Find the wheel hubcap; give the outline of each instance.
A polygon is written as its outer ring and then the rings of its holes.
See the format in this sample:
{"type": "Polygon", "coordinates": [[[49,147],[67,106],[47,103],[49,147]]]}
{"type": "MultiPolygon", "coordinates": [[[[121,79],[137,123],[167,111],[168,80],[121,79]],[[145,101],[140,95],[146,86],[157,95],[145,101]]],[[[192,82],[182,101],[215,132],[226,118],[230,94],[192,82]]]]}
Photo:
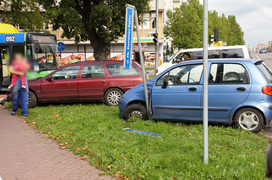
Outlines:
{"type": "Polygon", "coordinates": [[[139,111],[132,111],[131,113],[131,117],[137,117],[141,119],[143,119],[143,114],[139,111]]]}
{"type": "Polygon", "coordinates": [[[257,128],[259,124],[259,120],[258,116],[253,112],[251,111],[247,111],[243,113],[239,116],[239,123],[240,127],[241,127],[246,130],[253,130],[257,128]]]}
{"type": "Polygon", "coordinates": [[[111,91],[108,95],[108,101],[113,105],[118,105],[118,103],[121,97],[121,93],[117,91],[111,91]]]}

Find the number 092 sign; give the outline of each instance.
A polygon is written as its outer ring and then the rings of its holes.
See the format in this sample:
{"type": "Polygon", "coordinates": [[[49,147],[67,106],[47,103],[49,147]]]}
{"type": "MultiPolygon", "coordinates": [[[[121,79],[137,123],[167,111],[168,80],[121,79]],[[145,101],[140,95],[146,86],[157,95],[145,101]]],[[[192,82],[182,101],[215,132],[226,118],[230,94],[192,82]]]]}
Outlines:
{"type": "Polygon", "coordinates": [[[8,42],[15,42],[15,35],[7,35],[5,39],[7,43],[8,42]]]}

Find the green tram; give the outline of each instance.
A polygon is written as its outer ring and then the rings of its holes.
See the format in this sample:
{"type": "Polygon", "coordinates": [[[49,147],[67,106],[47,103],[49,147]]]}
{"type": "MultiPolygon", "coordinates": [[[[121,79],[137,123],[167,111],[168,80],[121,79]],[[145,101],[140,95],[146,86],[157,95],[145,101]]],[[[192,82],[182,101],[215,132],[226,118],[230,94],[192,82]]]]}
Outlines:
{"type": "Polygon", "coordinates": [[[27,73],[27,78],[30,79],[43,77],[47,75],[58,68],[56,59],[57,43],[56,36],[51,34],[37,33],[10,33],[8,34],[0,34],[0,91],[6,91],[8,86],[10,85],[11,79],[11,75],[9,72],[9,67],[11,64],[15,53],[20,53],[26,57],[29,61],[33,68],[27,73]]]}

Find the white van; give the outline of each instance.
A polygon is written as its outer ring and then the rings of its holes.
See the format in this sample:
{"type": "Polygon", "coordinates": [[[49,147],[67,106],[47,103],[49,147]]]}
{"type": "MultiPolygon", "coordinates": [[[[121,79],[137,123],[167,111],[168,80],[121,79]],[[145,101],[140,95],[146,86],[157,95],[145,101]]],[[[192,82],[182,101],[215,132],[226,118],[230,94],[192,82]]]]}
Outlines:
{"type": "MultiPolygon", "coordinates": [[[[248,50],[247,46],[243,45],[241,46],[229,46],[213,47],[209,47],[208,50],[208,59],[228,58],[251,58],[249,53],[248,50]]],[[[164,63],[160,66],[159,65],[158,72],[155,74],[157,75],[170,67],[175,64],[183,61],[192,60],[198,60],[203,59],[203,48],[196,48],[192,49],[184,49],[179,51],[179,52],[172,56],[172,57],[169,61],[164,63]]]]}

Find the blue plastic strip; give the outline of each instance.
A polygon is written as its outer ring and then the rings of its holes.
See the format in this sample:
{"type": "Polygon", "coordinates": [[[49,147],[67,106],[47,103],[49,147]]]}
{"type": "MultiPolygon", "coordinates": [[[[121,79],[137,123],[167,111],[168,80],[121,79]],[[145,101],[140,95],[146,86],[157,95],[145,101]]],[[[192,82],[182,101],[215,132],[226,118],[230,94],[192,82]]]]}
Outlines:
{"type": "Polygon", "coordinates": [[[157,137],[161,136],[161,134],[153,133],[144,131],[129,129],[131,128],[124,128],[123,130],[132,132],[136,133],[143,134],[151,136],[156,136],[157,137]]]}

